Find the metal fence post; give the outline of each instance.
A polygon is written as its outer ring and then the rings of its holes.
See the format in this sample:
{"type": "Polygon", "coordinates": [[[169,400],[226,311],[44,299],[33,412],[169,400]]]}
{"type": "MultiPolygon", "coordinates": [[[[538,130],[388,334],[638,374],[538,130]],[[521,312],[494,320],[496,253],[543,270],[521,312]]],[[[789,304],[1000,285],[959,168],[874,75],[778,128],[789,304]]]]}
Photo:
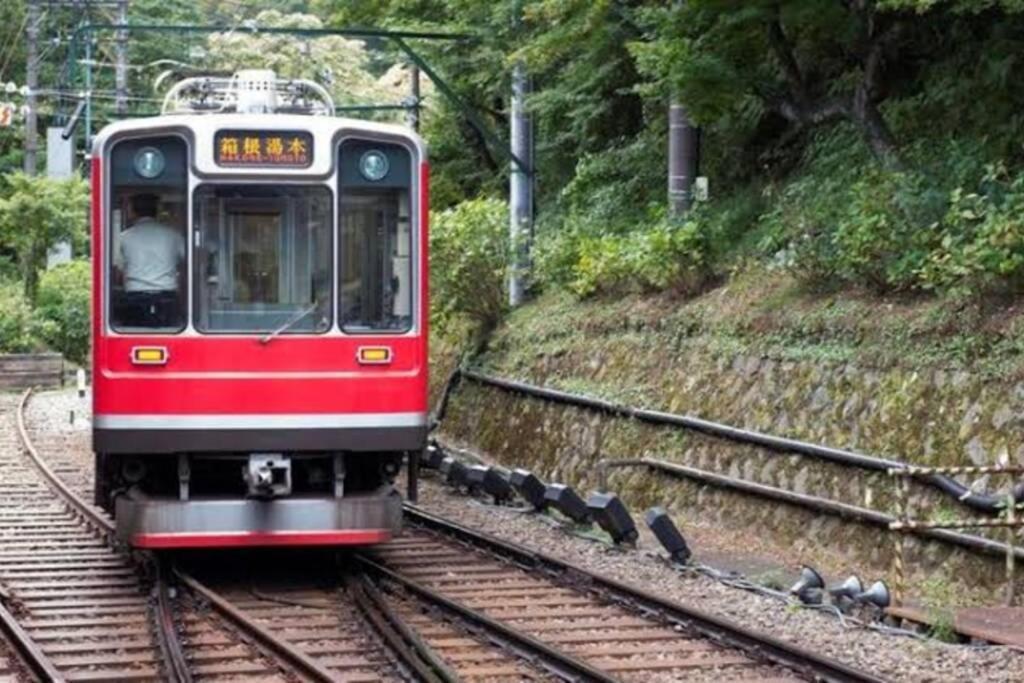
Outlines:
{"type": "Polygon", "coordinates": [[[1016,502],[1012,493],[1007,494],[1007,547],[1006,570],[1007,581],[1006,590],[1006,607],[1012,607],[1015,599],[1015,567],[1016,563],[1015,540],[1017,529],[1015,528],[1016,516],[1016,502]]]}

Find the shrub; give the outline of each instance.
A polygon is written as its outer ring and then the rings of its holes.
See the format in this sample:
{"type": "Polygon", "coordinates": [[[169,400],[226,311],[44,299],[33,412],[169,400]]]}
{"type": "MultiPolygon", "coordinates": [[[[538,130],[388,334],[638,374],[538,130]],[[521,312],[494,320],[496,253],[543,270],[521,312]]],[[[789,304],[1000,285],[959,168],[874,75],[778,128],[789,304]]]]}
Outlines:
{"type": "Polygon", "coordinates": [[[90,336],[90,303],[91,269],[88,261],[73,261],[56,267],[43,273],[40,281],[36,312],[45,320],[51,323],[46,339],[52,348],[63,353],[66,358],[80,364],[85,362],[88,355],[90,336]]]}
{"type": "Polygon", "coordinates": [[[39,273],[44,268],[48,250],[63,240],[69,240],[81,247],[86,240],[87,229],[88,186],[81,178],[75,177],[60,180],[17,172],[3,175],[3,194],[0,198],[0,248],[16,256],[25,295],[34,303],[37,292],[39,273]]]}
{"type": "Polygon", "coordinates": [[[1020,289],[1024,281],[1024,174],[1010,179],[1004,167],[997,166],[989,169],[982,183],[982,192],[965,192],[960,188],[953,190],[941,233],[937,236],[934,247],[919,272],[922,288],[948,290],[960,294],[1020,289]]]}
{"type": "Polygon", "coordinates": [[[915,289],[919,286],[918,273],[928,254],[929,244],[945,210],[946,200],[944,194],[936,191],[928,180],[920,174],[885,171],[874,167],[862,175],[847,192],[848,198],[831,237],[835,242],[835,268],[841,280],[866,285],[879,292],[915,289]]]}
{"type": "Polygon", "coordinates": [[[508,210],[504,201],[482,198],[463,202],[452,208],[433,215],[430,233],[433,319],[442,331],[457,318],[466,318],[483,330],[489,330],[497,324],[506,309],[505,285],[510,251],[508,233],[508,210]]]}
{"type": "Polygon", "coordinates": [[[710,257],[709,242],[699,220],[692,220],[676,225],[660,222],[649,228],[621,235],[577,236],[575,248],[578,257],[572,269],[572,279],[567,283],[570,289],[579,296],[618,293],[630,291],[654,291],[672,288],[687,293],[692,293],[706,282],[710,273],[710,257]]]}
{"type": "Polygon", "coordinates": [[[45,347],[44,339],[54,332],[55,324],[35,315],[23,293],[21,285],[14,283],[0,283],[0,352],[11,353],[22,353],[42,351],[45,347]]]}

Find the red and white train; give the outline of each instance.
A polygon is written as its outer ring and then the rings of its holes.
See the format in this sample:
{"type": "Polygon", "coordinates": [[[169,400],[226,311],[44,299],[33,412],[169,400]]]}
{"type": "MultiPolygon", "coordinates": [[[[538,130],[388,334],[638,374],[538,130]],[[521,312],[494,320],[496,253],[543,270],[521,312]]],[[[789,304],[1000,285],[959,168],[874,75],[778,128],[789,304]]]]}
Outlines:
{"type": "Polygon", "coordinates": [[[133,547],[148,548],[370,544],[388,540],[401,524],[401,499],[393,484],[405,455],[424,449],[427,429],[428,167],[423,141],[406,127],[336,117],[329,96],[314,83],[276,79],[272,72],[250,71],[228,79],[190,78],[171,89],[160,116],[112,123],[97,134],[92,153],[93,348],[96,502],[115,516],[119,536],[133,547]]]}

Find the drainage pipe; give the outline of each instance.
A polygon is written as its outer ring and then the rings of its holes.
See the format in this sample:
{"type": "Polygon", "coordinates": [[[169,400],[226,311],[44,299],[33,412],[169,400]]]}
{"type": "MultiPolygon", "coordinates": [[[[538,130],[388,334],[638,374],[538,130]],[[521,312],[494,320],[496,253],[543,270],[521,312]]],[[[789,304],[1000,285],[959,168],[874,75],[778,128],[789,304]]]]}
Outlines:
{"type": "MultiPolygon", "coordinates": [[[[731,477],[665,461],[649,458],[598,460],[597,467],[601,490],[607,490],[607,471],[612,468],[643,467],[662,473],[692,480],[717,487],[769,499],[886,529],[897,519],[890,515],[873,510],[731,477]]],[[[940,529],[907,528],[905,532],[1005,558],[1008,550],[1007,544],[979,536],[940,529]]],[[[1014,556],[1024,560],[1024,548],[1014,547],[1014,556]]]]}
{"type": "MultiPolygon", "coordinates": [[[[491,376],[472,370],[462,370],[452,374],[450,386],[457,384],[459,375],[485,385],[558,403],[583,408],[653,424],[674,426],[730,441],[752,445],[778,452],[797,454],[863,469],[885,472],[891,469],[904,469],[909,466],[906,462],[878,457],[740,428],[695,417],[633,407],[601,399],[491,376]]],[[[956,499],[971,509],[994,515],[1006,507],[1006,496],[974,491],[953,478],[943,475],[932,474],[916,477],[921,481],[956,499]]],[[[1024,481],[1014,487],[1012,495],[1016,501],[1024,501],[1024,481]]],[[[446,388],[445,405],[451,389],[446,388]]]]}

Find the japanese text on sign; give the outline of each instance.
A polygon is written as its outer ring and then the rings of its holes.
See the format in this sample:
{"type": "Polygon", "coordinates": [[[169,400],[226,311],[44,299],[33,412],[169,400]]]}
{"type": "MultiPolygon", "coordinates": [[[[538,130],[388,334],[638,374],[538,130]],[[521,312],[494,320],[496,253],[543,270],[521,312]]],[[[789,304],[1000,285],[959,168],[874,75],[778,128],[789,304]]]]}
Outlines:
{"type": "Polygon", "coordinates": [[[222,166],[262,166],[304,168],[312,165],[313,155],[313,141],[311,133],[300,131],[225,131],[216,132],[214,143],[215,147],[214,154],[215,162],[222,166]]]}

